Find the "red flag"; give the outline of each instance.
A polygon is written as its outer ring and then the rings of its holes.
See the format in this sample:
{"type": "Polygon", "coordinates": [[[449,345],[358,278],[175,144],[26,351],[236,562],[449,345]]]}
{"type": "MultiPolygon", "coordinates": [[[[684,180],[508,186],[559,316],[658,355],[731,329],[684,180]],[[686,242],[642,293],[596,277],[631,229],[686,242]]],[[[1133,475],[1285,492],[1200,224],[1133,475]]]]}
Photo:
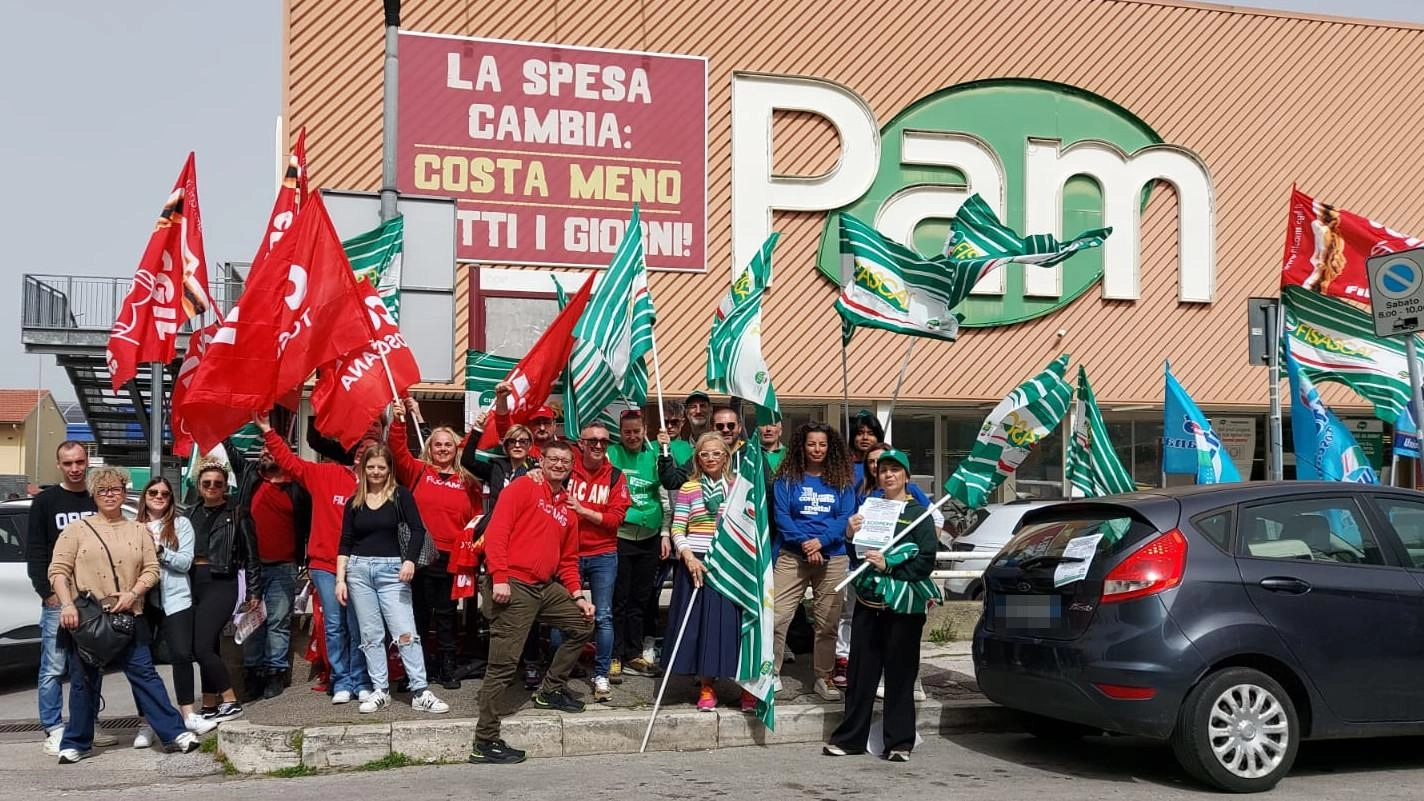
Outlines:
{"type": "Polygon", "coordinates": [[[190,455],[193,444],[193,438],[182,415],[182,406],[188,389],[191,385],[202,355],[222,324],[222,320],[217,320],[200,330],[191,334],[187,350],[178,372],[172,392],[172,403],[171,427],[173,434],[173,451],[175,455],[186,458],[190,455]]]}
{"type": "Polygon", "coordinates": [[[130,290],[113,325],[107,353],[112,388],[116,391],[136,375],[138,364],[154,362],[167,363],[175,358],[178,329],[185,321],[206,311],[210,305],[194,155],[191,151],[160,215],[138,267],[130,290]]]}
{"type": "Polygon", "coordinates": [[[1295,285],[1318,292],[1364,303],[1369,303],[1370,293],[1365,261],[1373,256],[1419,247],[1424,241],[1398,233],[1377,222],[1312,198],[1293,188],[1290,205],[1288,227],[1281,278],[1281,286],[1295,285]]]}
{"type": "Polygon", "coordinates": [[[277,194],[267,228],[251,263],[254,272],[271,250],[291,226],[308,197],[308,176],[305,152],[305,127],[299,131],[297,140],[289,157],[289,161],[282,183],[277,194]]]}
{"type": "MultiPolygon", "coordinates": [[[[552,386],[568,363],[573,345],[572,331],[587,303],[592,290],[593,276],[590,276],[531,349],[519,362],[506,379],[515,389],[510,399],[512,423],[526,423],[528,414],[545,403],[552,386]]],[[[498,446],[500,438],[492,419],[482,431],[478,444],[479,450],[490,450],[498,446]]]]}
{"type": "Polygon", "coordinates": [[[250,282],[205,353],[186,398],[183,413],[197,445],[207,451],[259,411],[270,409],[275,399],[305,381],[314,369],[366,346],[373,338],[373,329],[356,284],[352,269],[319,195],[313,194],[298,214],[289,231],[250,278],[250,282]]]}
{"type": "Polygon", "coordinates": [[[361,279],[357,284],[376,334],[372,342],[365,348],[340,359],[332,366],[323,366],[311,398],[314,409],[316,428],[327,436],[338,440],[349,449],[365,436],[371,424],[395,396],[402,396],[421,376],[413,354],[383,302],[369,282],[361,279]]]}

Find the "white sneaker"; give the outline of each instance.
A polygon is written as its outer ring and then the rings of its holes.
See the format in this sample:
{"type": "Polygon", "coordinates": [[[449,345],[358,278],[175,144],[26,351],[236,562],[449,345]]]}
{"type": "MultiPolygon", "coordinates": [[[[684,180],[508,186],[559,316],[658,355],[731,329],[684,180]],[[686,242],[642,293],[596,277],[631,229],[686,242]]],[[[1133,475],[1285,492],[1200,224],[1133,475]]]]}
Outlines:
{"type": "Polygon", "coordinates": [[[823,700],[830,702],[842,700],[843,696],[840,690],[824,678],[818,678],[814,684],[814,692],[823,700]]]}
{"type": "Polygon", "coordinates": [[[184,731],[178,735],[168,749],[172,752],[187,754],[197,750],[201,744],[197,736],[191,732],[184,731]]]}
{"type": "Polygon", "coordinates": [[[62,726],[48,733],[45,739],[42,750],[45,755],[56,756],[60,753],[60,746],[63,738],[64,730],[62,726]]]}
{"type": "Polygon", "coordinates": [[[133,741],[133,748],[138,749],[148,749],[152,744],[154,733],[153,729],[148,725],[144,724],[139,729],[133,741]]]}
{"type": "MultiPolygon", "coordinates": [[[[332,704],[337,705],[346,704],[352,702],[352,694],[348,691],[343,690],[335,692],[332,698],[332,704]]],[[[365,700],[363,697],[361,700],[365,700]]]]}
{"type": "Polygon", "coordinates": [[[877,686],[876,694],[876,698],[880,700],[884,700],[885,687],[883,680],[877,686]]]}
{"type": "Polygon", "coordinates": [[[927,694],[923,687],[921,680],[917,678],[914,685],[913,692],[913,697],[915,701],[923,701],[927,700],[927,694]]]}
{"type": "Polygon", "coordinates": [[[217,723],[207,719],[195,713],[190,713],[184,721],[185,727],[189,731],[200,736],[207,734],[217,727],[217,723]]]}
{"type": "Polygon", "coordinates": [[[92,756],[92,750],[81,751],[76,749],[62,749],[58,755],[58,760],[60,764],[73,764],[92,756]]]}
{"type": "Polygon", "coordinates": [[[360,690],[357,696],[357,700],[361,702],[365,702],[370,698],[372,694],[372,690],[360,690]]]}
{"type": "Polygon", "coordinates": [[[655,639],[651,637],[644,637],[642,643],[643,647],[642,652],[642,658],[650,664],[656,664],[656,660],[655,639]]]}
{"type": "Polygon", "coordinates": [[[371,692],[366,700],[361,702],[358,709],[359,712],[365,714],[373,713],[387,706],[390,702],[390,696],[383,690],[377,690],[371,692]]]}
{"type": "Polygon", "coordinates": [[[114,735],[100,730],[96,727],[93,738],[93,745],[99,747],[110,747],[118,744],[118,738],[114,735]]]}
{"type": "Polygon", "coordinates": [[[592,678],[593,696],[594,702],[605,702],[611,699],[611,690],[609,678],[602,676],[596,676],[592,678]]]}
{"type": "Polygon", "coordinates": [[[412,708],[418,711],[423,711],[435,714],[441,714],[449,712],[450,706],[439,699],[427,688],[415,696],[412,700],[412,708]]]}

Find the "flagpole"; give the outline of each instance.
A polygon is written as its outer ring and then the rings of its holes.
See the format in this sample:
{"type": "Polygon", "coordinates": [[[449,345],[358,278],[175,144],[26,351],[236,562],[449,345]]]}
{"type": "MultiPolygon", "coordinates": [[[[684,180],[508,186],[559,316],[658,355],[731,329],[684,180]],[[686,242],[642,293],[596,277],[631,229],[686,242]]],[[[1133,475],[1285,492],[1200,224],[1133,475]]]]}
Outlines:
{"type": "Polygon", "coordinates": [[[150,365],[151,399],[149,421],[149,455],[150,479],[160,477],[162,473],[163,396],[163,363],[153,361],[150,365]]]}
{"type": "Polygon", "coordinates": [[[671,666],[673,665],[692,613],[695,608],[696,601],[701,588],[695,585],[689,599],[687,609],[685,613],[671,652],[664,662],[664,674],[663,681],[659,689],[646,731],[638,753],[645,753],[657,715],[669,680],[672,674],[671,666]]]}
{"type": "MultiPolygon", "coordinates": [[[[913,350],[918,339],[917,337],[909,337],[909,343],[902,361],[894,391],[890,403],[889,410],[887,416],[887,421],[892,427],[895,407],[910,361],[913,350]]],[[[849,434],[849,423],[847,419],[847,431],[849,434]]]]}
{"type": "MultiPolygon", "coordinates": [[[[880,551],[884,552],[904,538],[913,528],[926,519],[930,518],[934,510],[953,498],[952,494],[946,494],[929,507],[920,515],[895,534],[880,551]]],[[[870,566],[868,561],[862,560],[860,566],[848,575],[833,588],[836,593],[841,591],[870,566]]]]}
{"type": "Polygon", "coordinates": [[[370,346],[377,351],[385,372],[387,378],[388,386],[392,394],[393,403],[400,404],[400,396],[395,384],[391,369],[389,366],[385,352],[379,349],[373,340],[370,346]]]}
{"type": "MultiPolygon", "coordinates": [[[[656,390],[659,428],[660,433],[665,430],[664,411],[664,399],[661,381],[660,366],[656,342],[655,333],[650,329],[651,354],[653,361],[655,385],[656,390]]],[[[662,446],[662,456],[670,455],[669,446],[662,446]]]]}
{"type": "Polygon", "coordinates": [[[848,356],[847,343],[844,336],[842,336],[841,354],[842,358],[843,390],[844,431],[847,438],[852,435],[850,428],[848,369],[848,356]]]}

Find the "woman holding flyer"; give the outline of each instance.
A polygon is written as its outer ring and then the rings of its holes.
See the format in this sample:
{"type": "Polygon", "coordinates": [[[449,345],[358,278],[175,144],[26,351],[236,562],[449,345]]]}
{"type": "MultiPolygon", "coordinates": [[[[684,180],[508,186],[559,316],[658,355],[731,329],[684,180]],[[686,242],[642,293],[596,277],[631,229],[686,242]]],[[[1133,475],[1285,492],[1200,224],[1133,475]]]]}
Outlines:
{"type": "MultiPolygon", "coordinates": [[[[925,622],[928,602],[940,600],[939,589],[931,579],[938,539],[932,521],[921,519],[906,536],[886,550],[869,550],[862,555],[872,568],[860,574],[854,582],[858,598],[854,614],[844,718],[822,750],[825,755],[836,756],[866,753],[878,683],[884,678],[884,759],[906,763],[915,743],[916,718],[913,692],[920,662],[920,638],[925,622]]],[[[909,494],[909,458],[902,452],[892,449],[881,452],[877,468],[883,500],[904,504],[896,523],[897,531],[921,516],[926,509],[909,494]]],[[[853,541],[867,520],[859,512],[850,519],[849,536],[853,541]]]]}

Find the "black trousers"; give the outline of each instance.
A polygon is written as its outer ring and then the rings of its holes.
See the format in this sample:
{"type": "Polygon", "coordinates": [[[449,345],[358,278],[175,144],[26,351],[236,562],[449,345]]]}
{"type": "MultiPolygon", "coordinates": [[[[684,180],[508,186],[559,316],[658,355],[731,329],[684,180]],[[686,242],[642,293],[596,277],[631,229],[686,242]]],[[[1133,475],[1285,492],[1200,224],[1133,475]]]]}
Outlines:
{"type": "Polygon", "coordinates": [[[902,614],[858,602],[853,613],[851,645],[843,721],[831,735],[830,742],[852,753],[865,752],[873,715],[877,687],[883,673],[885,686],[883,709],[884,740],[886,750],[912,750],[915,740],[916,709],[913,694],[920,658],[920,637],[926,621],[926,614],[902,614]]]}
{"type": "Polygon", "coordinates": [[[453,658],[457,650],[456,627],[457,602],[450,597],[454,578],[448,571],[448,552],[439,551],[435,562],[418,570],[411,584],[413,609],[417,630],[423,639],[434,623],[436,654],[453,658]]]}
{"type": "Polygon", "coordinates": [[[642,540],[617,539],[618,563],[613,606],[615,642],[613,656],[625,662],[642,654],[642,638],[651,633],[656,620],[647,621],[645,617],[649,602],[655,591],[654,584],[660,560],[661,539],[657,534],[642,540]]]}
{"type": "MultiPolygon", "coordinates": [[[[148,620],[151,631],[157,632],[166,648],[167,661],[172,667],[172,681],[176,700],[179,705],[190,705],[194,703],[195,686],[194,677],[194,608],[190,606],[178,612],[167,614],[149,598],[145,603],[144,617],[148,620]]],[[[151,644],[151,651],[156,654],[160,644],[156,641],[151,644]]]]}
{"type": "Polygon", "coordinates": [[[207,564],[194,566],[191,575],[194,619],[193,626],[193,654],[200,667],[202,693],[207,694],[220,694],[232,688],[230,677],[221,653],[220,635],[234,612],[238,599],[238,582],[234,576],[214,575],[207,564]]]}

